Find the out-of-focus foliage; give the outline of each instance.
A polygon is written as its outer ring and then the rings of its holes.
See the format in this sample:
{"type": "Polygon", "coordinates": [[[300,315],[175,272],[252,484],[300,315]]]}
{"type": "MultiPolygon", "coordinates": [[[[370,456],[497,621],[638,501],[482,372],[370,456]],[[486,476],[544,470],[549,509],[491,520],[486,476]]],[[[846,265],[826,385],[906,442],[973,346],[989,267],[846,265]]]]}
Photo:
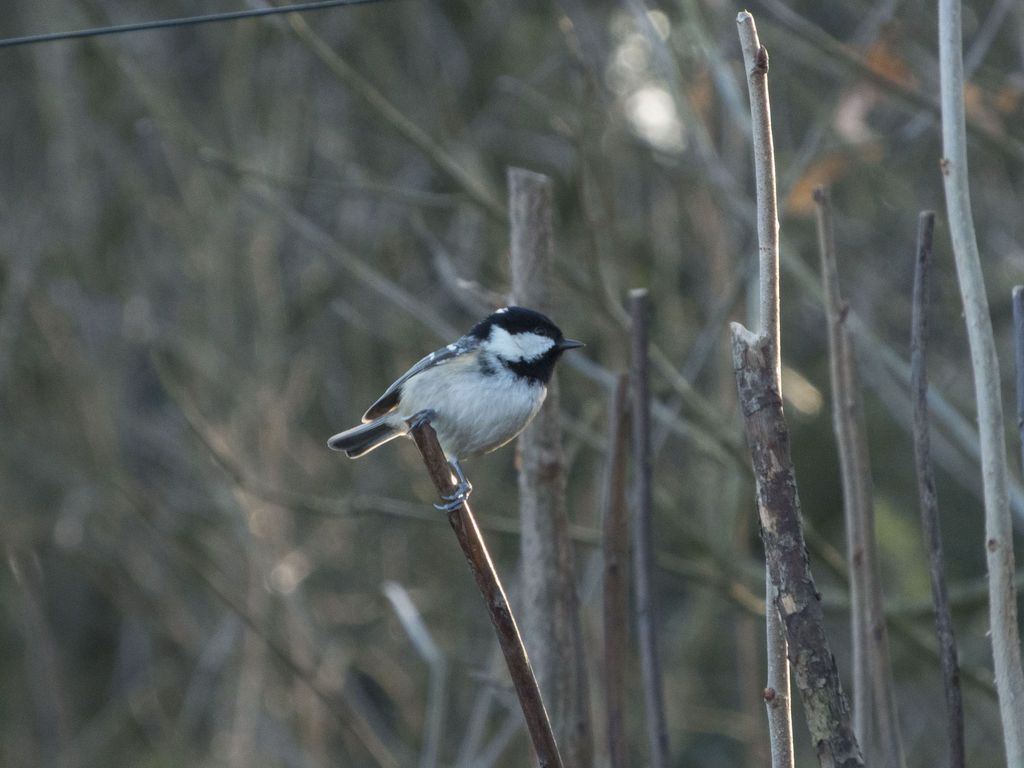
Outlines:
{"type": "MultiPolygon", "coordinates": [[[[494,766],[525,765],[527,746],[514,702],[477,594],[411,443],[392,444],[355,463],[326,450],[325,437],[349,425],[405,367],[507,300],[505,169],[513,164],[551,175],[555,190],[557,323],[589,346],[561,368],[571,511],[590,669],[600,670],[598,550],[608,389],[627,359],[622,303],[628,287],[650,286],[654,308],[658,583],[671,746],[678,765],[765,765],[760,550],[728,356],[726,321],[743,319],[756,250],[746,92],[734,22],[741,5],[714,0],[540,4],[430,1],[382,3],[306,14],[312,32],[429,141],[429,151],[336,74],[283,16],[0,50],[0,415],[0,508],[6,564],[0,579],[0,764],[7,766],[373,766],[372,743],[406,766],[419,761],[429,710],[428,670],[380,590],[385,580],[403,584],[448,663],[439,766],[494,749],[494,766]],[[682,405],[671,369],[682,373],[706,402],[682,405]],[[477,200],[443,164],[454,163],[495,206],[477,200]]],[[[828,565],[829,548],[842,550],[841,502],[831,428],[810,188],[832,184],[843,294],[875,341],[860,336],[887,603],[901,621],[890,633],[908,766],[942,761],[942,701],[917,508],[905,386],[884,359],[907,357],[913,236],[919,209],[939,209],[930,366],[933,386],[971,423],[973,398],[955,276],[942,219],[934,7],[926,2],[766,2],[749,5],[768,50],[782,221],[785,391],[803,503],[840,668],[848,672],[844,582],[828,565]]],[[[1011,379],[1010,286],[1023,278],[1024,12],[1000,0],[965,7],[974,210],[1008,393],[1011,379]]],[[[968,752],[979,766],[1001,762],[983,595],[982,513],[972,448],[941,427],[935,437],[947,556],[965,677],[968,752]]],[[[6,36],[211,12],[211,3],[17,0],[5,12],[6,36]]],[[[531,599],[518,591],[513,449],[469,462],[476,510],[514,604],[531,599]]],[[[635,764],[647,754],[637,697],[628,722],[635,764]]],[[[814,764],[797,711],[798,764],[814,764]]]]}

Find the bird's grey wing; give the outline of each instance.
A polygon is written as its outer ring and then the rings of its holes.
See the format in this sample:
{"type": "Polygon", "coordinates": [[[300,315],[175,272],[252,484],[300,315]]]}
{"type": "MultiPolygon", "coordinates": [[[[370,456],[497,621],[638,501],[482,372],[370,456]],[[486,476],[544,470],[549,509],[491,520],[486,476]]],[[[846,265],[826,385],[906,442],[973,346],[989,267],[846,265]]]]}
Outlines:
{"type": "Polygon", "coordinates": [[[377,419],[395,409],[399,402],[402,385],[409,379],[427,368],[447,361],[457,356],[467,348],[463,338],[424,357],[414,365],[388,388],[382,396],[368,408],[362,418],[363,423],[377,419]]]}

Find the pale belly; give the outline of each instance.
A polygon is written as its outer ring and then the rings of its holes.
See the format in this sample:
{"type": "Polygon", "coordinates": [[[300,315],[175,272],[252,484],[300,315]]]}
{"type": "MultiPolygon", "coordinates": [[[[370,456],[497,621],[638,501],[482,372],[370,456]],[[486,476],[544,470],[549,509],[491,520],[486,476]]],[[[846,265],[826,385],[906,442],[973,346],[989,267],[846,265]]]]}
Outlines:
{"type": "Polygon", "coordinates": [[[434,375],[428,371],[409,380],[403,385],[399,415],[403,421],[424,408],[431,408],[437,413],[431,421],[442,447],[450,458],[463,458],[489,452],[512,440],[537,413],[546,395],[546,387],[539,382],[529,383],[524,379],[482,375],[476,367],[454,362],[442,367],[444,375],[434,375]]]}

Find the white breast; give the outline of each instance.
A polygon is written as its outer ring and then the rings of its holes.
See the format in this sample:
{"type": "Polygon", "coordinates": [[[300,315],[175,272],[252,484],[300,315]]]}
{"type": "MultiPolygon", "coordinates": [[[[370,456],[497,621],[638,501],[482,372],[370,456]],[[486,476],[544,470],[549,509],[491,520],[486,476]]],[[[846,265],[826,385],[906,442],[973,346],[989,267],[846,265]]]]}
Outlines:
{"type": "Polygon", "coordinates": [[[541,383],[503,374],[483,375],[475,358],[467,356],[454,359],[415,376],[403,384],[400,404],[394,417],[403,421],[422,409],[431,408],[437,413],[431,423],[446,454],[452,458],[463,458],[489,452],[512,440],[529,422],[539,409],[546,395],[546,387],[541,383]]]}

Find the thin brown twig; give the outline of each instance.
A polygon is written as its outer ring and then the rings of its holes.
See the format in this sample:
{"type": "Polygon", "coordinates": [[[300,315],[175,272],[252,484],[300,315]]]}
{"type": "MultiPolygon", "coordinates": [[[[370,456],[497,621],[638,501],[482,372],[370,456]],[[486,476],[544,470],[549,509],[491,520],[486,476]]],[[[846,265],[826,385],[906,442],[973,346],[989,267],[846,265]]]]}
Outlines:
{"type": "Polygon", "coordinates": [[[819,187],[814,190],[814,201],[816,207],[824,309],[826,318],[833,405],[833,425],[836,438],[843,495],[844,516],[849,574],[851,650],[851,696],[855,729],[863,749],[869,753],[874,737],[871,698],[866,601],[862,549],[858,528],[855,524],[856,513],[862,506],[863,486],[857,482],[858,476],[850,464],[853,460],[848,419],[843,417],[849,397],[843,385],[845,377],[841,362],[843,345],[848,341],[840,320],[847,308],[840,298],[835,264],[830,197],[827,188],[819,187]]]}
{"type": "Polygon", "coordinates": [[[625,677],[627,633],[628,561],[629,536],[625,500],[628,424],[628,378],[622,374],[613,393],[610,411],[608,464],[603,527],[604,576],[603,581],[604,686],[606,709],[606,724],[609,768],[625,768],[627,751],[625,716],[625,677]]]}
{"type": "Polygon", "coordinates": [[[880,765],[897,767],[904,764],[895,705],[894,690],[874,532],[873,483],[868,455],[866,423],[853,343],[846,325],[846,305],[840,294],[833,228],[831,198],[827,188],[819,185],[813,194],[816,211],[829,352],[833,421],[839,457],[847,541],[847,558],[850,570],[850,614],[853,653],[854,721],[862,749],[874,755],[869,760],[880,765]]]}
{"type": "MultiPolygon", "coordinates": [[[[562,762],[534,674],[508,601],[482,536],[468,505],[464,502],[448,511],[448,519],[462,548],[481,593],[508,667],[523,713],[540,768],[562,768],[562,762]]],[[[441,498],[451,498],[455,490],[450,467],[437,439],[436,433],[427,421],[419,421],[414,417],[409,420],[410,433],[420,451],[429,474],[441,498]]]]}
{"type": "Polygon", "coordinates": [[[630,387],[631,392],[634,465],[633,532],[633,565],[638,644],[643,683],[646,725],[650,750],[649,761],[654,768],[666,768],[669,763],[667,726],[664,708],[660,659],[658,648],[657,618],[653,584],[652,483],[650,415],[650,394],[648,348],[648,293],[646,289],[634,289],[630,294],[630,314],[632,322],[630,387]]]}
{"type": "Polygon", "coordinates": [[[923,531],[929,556],[931,588],[936,632],[942,669],[947,715],[947,733],[950,768],[963,768],[965,761],[963,711],[956,643],[947,588],[935,480],[930,454],[930,435],[928,418],[926,352],[930,287],[929,275],[935,214],[929,210],[919,214],[913,292],[911,342],[911,393],[913,405],[913,433],[917,482],[923,531]]]}

